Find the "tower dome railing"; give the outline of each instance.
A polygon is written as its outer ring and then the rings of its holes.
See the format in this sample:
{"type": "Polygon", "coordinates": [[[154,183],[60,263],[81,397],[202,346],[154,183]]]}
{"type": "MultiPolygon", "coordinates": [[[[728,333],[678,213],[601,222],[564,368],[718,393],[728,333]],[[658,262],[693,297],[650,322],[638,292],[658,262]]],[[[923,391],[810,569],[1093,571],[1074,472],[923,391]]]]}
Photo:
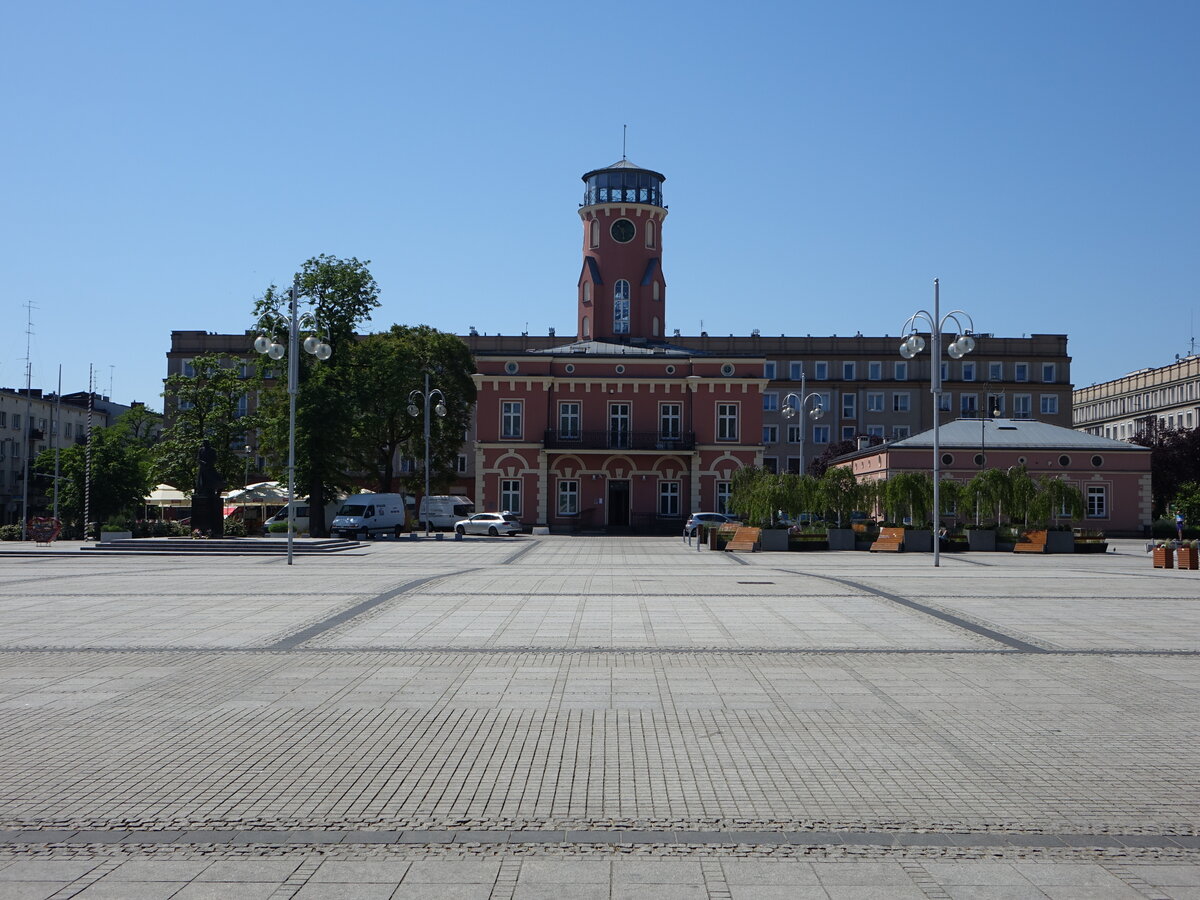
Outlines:
{"type": "Polygon", "coordinates": [[[582,205],[587,206],[608,203],[636,203],[664,207],[662,192],[662,175],[645,170],[601,170],[584,176],[585,191],[582,205]]]}

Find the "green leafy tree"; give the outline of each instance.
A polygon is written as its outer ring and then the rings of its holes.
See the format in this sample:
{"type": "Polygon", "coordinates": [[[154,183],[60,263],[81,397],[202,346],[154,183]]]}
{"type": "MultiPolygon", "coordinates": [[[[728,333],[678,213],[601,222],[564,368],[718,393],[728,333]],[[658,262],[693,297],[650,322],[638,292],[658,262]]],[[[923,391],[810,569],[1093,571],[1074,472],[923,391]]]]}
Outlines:
{"type": "Polygon", "coordinates": [[[827,469],[821,478],[821,489],[825,507],[833,512],[839,527],[849,520],[850,514],[859,498],[860,492],[856,477],[849,467],[842,466],[827,469]]]}
{"type": "Polygon", "coordinates": [[[1200,481],[1189,481],[1180,485],[1176,492],[1172,506],[1175,511],[1183,514],[1185,521],[1185,526],[1190,529],[1200,525],[1200,481]]]}
{"type": "Polygon", "coordinates": [[[967,484],[965,490],[966,496],[975,507],[976,525],[980,524],[982,512],[986,510],[994,514],[993,522],[999,526],[1004,509],[1009,502],[1011,483],[1005,471],[991,468],[983,471],[973,477],[967,484]]]}
{"type": "Polygon", "coordinates": [[[906,513],[912,527],[920,527],[929,517],[932,506],[932,479],[923,472],[901,472],[891,476],[886,483],[886,492],[887,504],[892,513],[893,521],[902,521],[906,513]]]}
{"type": "Polygon", "coordinates": [[[424,490],[424,443],[423,402],[416,402],[421,414],[414,417],[407,411],[412,390],[424,391],[424,374],[430,374],[430,387],[442,391],[446,416],[436,416],[431,405],[430,438],[430,481],[432,490],[442,490],[457,478],[455,464],[463,442],[463,434],[469,427],[477,390],[471,376],[475,369],[469,349],[459,337],[425,326],[393,326],[389,331],[367,336],[353,348],[357,414],[354,429],[354,457],[357,468],[370,475],[381,493],[395,490],[394,462],[398,452],[419,461],[419,467],[403,477],[403,486],[409,493],[418,494],[424,490]]]}
{"type": "Polygon", "coordinates": [[[1038,524],[1051,525],[1064,511],[1068,520],[1081,519],[1084,514],[1084,500],[1081,490],[1075,485],[1055,476],[1043,475],[1037,479],[1037,489],[1029,508],[1029,518],[1038,524]]]}
{"type": "Polygon", "coordinates": [[[1188,482],[1200,482],[1200,428],[1172,428],[1160,427],[1156,418],[1150,417],[1146,426],[1130,441],[1151,449],[1151,487],[1153,502],[1153,515],[1157,518],[1168,514],[1170,504],[1181,486],[1188,482]]]}
{"type": "Polygon", "coordinates": [[[965,484],[952,478],[945,478],[940,481],[939,490],[939,503],[941,507],[941,516],[949,515],[957,522],[959,515],[959,505],[964,501],[965,493],[965,484]]]}
{"type": "MultiPolygon", "coordinates": [[[[296,490],[307,493],[310,505],[310,534],[315,537],[327,537],[327,524],[322,513],[327,501],[339,493],[352,490],[355,465],[352,436],[355,430],[360,392],[356,375],[355,332],[379,304],[379,289],[367,266],[369,262],[322,255],[307,260],[294,280],[304,312],[298,325],[303,332],[316,334],[332,348],[331,356],[323,362],[302,350],[298,355],[298,391],[296,399],[296,490]]],[[[286,388],[286,377],[277,377],[275,385],[260,397],[260,450],[273,473],[282,478],[287,472],[289,400],[286,388]]],[[[287,346],[290,326],[290,289],[271,285],[253,308],[262,332],[287,346]]],[[[275,364],[263,357],[259,366],[279,376],[286,372],[287,358],[275,364]]]]}
{"type": "MultiPolygon", "coordinates": [[[[135,422],[126,422],[129,412],[110,427],[93,429],[89,441],[91,451],[89,516],[92,522],[104,522],[133,519],[153,484],[152,470],[149,452],[136,431],[135,422]]],[[[87,444],[74,444],[60,450],[59,510],[62,520],[82,526],[87,490],[87,444]]],[[[55,467],[54,450],[46,450],[39,454],[34,463],[35,473],[52,477],[55,467]]]]}
{"type": "Polygon", "coordinates": [[[242,375],[241,361],[225,354],[207,353],[194,358],[191,363],[192,374],[174,374],[166,380],[164,394],[165,415],[169,424],[155,441],[152,423],[144,416],[137,416],[131,421],[132,439],[153,444],[154,475],[160,482],[167,483],[186,493],[193,490],[198,469],[197,453],[206,440],[217,453],[216,468],[228,485],[240,483],[246,459],[242,453],[248,433],[258,422],[253,415],[238,415],[248,408],[248,398],[258,385],[258,376],[252,372],[242,375]]]}
{"type": "Polygon", "coordinates": [[[1008,493],[1008,512],[1012,519],[1020,518],[1027,527],[1031,518],[1037,519],[1041,508],[1039,495],[1040,487],[1029,474],[1025,466],[1021,465],[1006,471],[1009,480],[1008,493]]]}

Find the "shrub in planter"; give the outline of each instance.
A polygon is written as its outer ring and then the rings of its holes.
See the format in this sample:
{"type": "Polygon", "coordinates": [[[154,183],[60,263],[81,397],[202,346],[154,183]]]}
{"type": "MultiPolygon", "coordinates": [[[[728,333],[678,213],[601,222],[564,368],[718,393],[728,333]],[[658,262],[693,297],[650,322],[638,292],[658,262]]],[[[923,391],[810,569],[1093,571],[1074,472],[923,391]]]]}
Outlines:
{"type": "Polygon", "coordinates": [[[227,522],[224,527],[224,536],[229,537],[247,537],[247,530],[244,522],[237,521],[227,522]]]}
{"type": "Polygon", "coordinates": [[[14,525],[6,525],[0,526],[0,540],[9,541],[17,541],[21,540],[21,526],[18,524],[14,525]]]}
{"type": "Polygon", "coordinates": [[[1174,549],[1170,541],[1163,541],[1155,545],[1152,551],[1153,561],[1154,568],[1174,568],[1174,549]]]}
{"type": "Polygon", "coordinates": [[[1183,542],[1176,551],[1176,556],[1179,569],[1196,570],[1200,567],[1200,541],[1193,540],[1183,542]]]}

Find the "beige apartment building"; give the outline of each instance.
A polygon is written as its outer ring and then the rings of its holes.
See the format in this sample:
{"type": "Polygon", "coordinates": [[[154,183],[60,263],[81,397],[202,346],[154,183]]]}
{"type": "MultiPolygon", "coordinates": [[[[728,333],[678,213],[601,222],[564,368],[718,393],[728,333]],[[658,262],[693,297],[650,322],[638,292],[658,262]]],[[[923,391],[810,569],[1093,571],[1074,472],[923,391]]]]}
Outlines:
{"type": "Polygon", "coordinates": [[[1073,428],[1092,434],[1126,441],[1152,426],[1163,428],[1194,428],[1200,425],[1200,356],[1193,353],[1166,366],[1141,369],[1117,379],[1076,389],[1073,394],[1073,428]]]}

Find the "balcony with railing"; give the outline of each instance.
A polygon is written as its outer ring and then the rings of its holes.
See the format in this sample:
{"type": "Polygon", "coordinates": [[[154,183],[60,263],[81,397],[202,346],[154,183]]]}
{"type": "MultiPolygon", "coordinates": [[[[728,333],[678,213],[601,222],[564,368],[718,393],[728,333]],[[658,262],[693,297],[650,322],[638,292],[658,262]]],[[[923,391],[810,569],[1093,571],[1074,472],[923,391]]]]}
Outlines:
{"type": "Polygon", "coordinates": [[[565,432],[549,428],[544,434],[544,445],[546,449],[605,450],[640,450],[689,451],[695,448],[695,436],[693,432],[671,433],[630,431],[619,429],[565,432]]]}

